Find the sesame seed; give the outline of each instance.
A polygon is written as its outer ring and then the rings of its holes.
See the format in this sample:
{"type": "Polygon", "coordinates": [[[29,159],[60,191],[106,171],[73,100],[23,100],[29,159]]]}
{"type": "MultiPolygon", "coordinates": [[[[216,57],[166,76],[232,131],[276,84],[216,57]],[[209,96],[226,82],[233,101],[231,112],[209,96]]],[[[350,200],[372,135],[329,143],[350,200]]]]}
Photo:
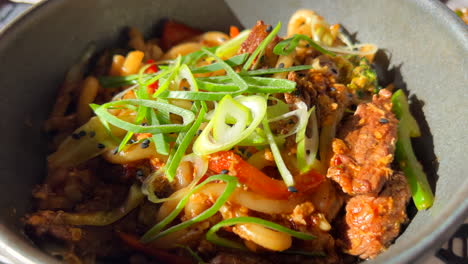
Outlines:
{"type": "Polygon", "coordinates": [[[246,155],[249,159],[253,154],[251,152],[247,152],[246,155]]]}
{"type": "Polygon", "coordinates": [[[119,152],[118,147],[116,147],[113,152],[113,155],[115,155],[119,152]]]}
{"type": "Polygon", "coordinates": [[[141,126],[145,126],[149,125],[145,122],[141,123],[141,126]]]}
{"type": "Polygon", "coordinates": [[[130,139],[128,142],[128,144],[134,144],[136,141],[134,139],[130,139]]]}
{"type": "Polygon", "coordinates": [[[71,136],[72,138],[77,140],[80,139],[80,135],[76,133],[73,133],[71,136]]]}
{"type": "Polygon", "coordinates": [[[216,60],[212,60],[211,63],[212,64],[216,63],[216,60]]]}
{"type": "Polygon", "coordinates": [[[278,68],[284,68],[285,64],[284,66],[284,63],[280,63],[278,66],[278,68]]]}
{"type": "Polygon", "coordinates": [[[90,131],[88,134],[91,138],[95,136],[97,134],[93,131],[90,131]]]}
{"type": "Polygon", "coordinates": [[[308,154],[309,156],[311,152],[308,148],[306,151],[307,156],[308,154]]]}
{"type": "Polygon", "coordinates": [[[188,91],[190,89],[188,87],[184,86],[182,88],[183,90],[188,91]]]}
{"type": "Polygon", "coordinates": [[[268,33],[271,32],[273,28],[272,27],[270,24],[266,29],[267,34],[268,33]]]}
{"type": "Polygon", "coordinates": [[[136,171],[136,176],[139,177],[143,177],[144,175],[144,174],[143,170],[139,169],[136,171]]]}
{"type": "Polygon", "coordinates": [[[197,136],[201,134],[202,132],[202,130],[200,129],[196,131],[198,132],[196,134],[197,136]]]}
{"type": "Polygon", "coordinates": [[[101,143],[98,143],[97,146],[98,149],[104,149],[105,147],[105,145],[101,143]]]}
{"type": "Polygon", "coordinates": [[[289,192],[293,192],[296,193],[297,191],[297,189],[293,186],[289,186],[288,189],[289,192]]]}
{"type": "Polygon", "coordinates": [[[309,46],[311,45],[307,43],[305,46],[307,48],[311,47],[309,46]]]}
{"type": "Polygon", "coordinates": [[[146,140],[143,140],[141,144],[141,148],[144,149],[149,147],[150,141],[149,139],[144,139],[146,140]]]}
{"type": "Polygon", "coordinates": [[[82,130],[77,134],[81,137],[86,136],[87,132],[86,134],[86,131],[82,130]]]}
{"type": "Polygon", "coordinates": [[[389,120],[385,118],[380,118],[379,121],[381,124],[385,124],[389,122],[389,120]]]}
{"type": "Polygon", "coordinates": [[[221,172],[221,174],[228,174],[229,172],[229,170],[225,169],[224,168],[221,172]]]}
{"type": "Polygon", "coordinates": [[[289,119],[288,122],[288,124],[293,124],[296,122],[292,119],[289,119]]]}

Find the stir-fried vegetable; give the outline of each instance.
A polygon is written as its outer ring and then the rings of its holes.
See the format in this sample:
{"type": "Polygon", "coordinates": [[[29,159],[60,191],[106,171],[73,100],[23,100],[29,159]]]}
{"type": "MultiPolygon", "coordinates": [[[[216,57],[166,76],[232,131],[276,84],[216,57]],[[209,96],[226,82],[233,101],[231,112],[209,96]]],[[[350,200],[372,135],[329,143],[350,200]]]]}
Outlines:
{"type": "Polygon", "coordinates": [[[295,231],[285,227],[273,222],[267,221],[263,219],[254,217],[237,217],[224,220],[220,222],[215,225],[207,232],[206,236],[207,240],[213,243],[221,246],[239,249],[246,249],[244,245],[238,243],[231,240],[220,237],[216,233],[219,229],[223,227],[230,226],[238,224],[245,224],[247,223],[260,225],[276,231],[285,233],[297,238],[304,240],[311,240],[315,238],[315,236],[308,234],[300,232],[295,231]]]}
{"type": "Polygon", "coordinates": [[[141,240],[143,243],[147,243],[151,241],[186,228],[198,222],[205,220],[214,215],[227,200],[236,187],[238,178],[227,175],[216,175],[208,178],[190,191],[181,199],[174,210],[164,219],[154,226],[142,236],[141,240]],[[214,181],[226,181],[226,186],[224,192],[218,197],[216,201],[211,207],[195,217],[162,231],[165,227],[171,223],[183,209],[193,193],[195,193],[202,187],[208,183],[214,181]]]}
{"type": "Polygon", "coordinates": [[[418,124],[410,112],[407,98],[402,90],[399,90],[392,95],[393,111],[399,120],[398,131],[398,137],[395,154],[398,163],[408,179],[414,203],[419,210],[427,209],[431,207],[434,200],[434,196],[422,167],[415,155],[411,143],[411,137],[416,137],[420,136],[420,132],[418,124]]]}
{"type": "Polygon", "coordinates": [[[193,148],[194,153],[201,155],[207,155],[218,151],[227,150],[248,137],[258,126],[266,114],[266,109],[267,105],[266,101],[263,97],[255,95],[238,97],[234,100],[231,96],[227,95],[220,102],[215,110],[214,116],[204,129],[195,142],[193,148]],[[235,119],[235,124],[231,127],[227,122],[228,119],[235,119]]]}
{"type": "Polygon", "coordinates": [[[305,41],[312,47],[318,51],[324,54],[326,54],[332,56],[336,56],[336,54],[322,47],[316,43],[311,39],[308,36],[300,34],[296,34],[292,37],[284,40],[277,44],[274,49],[274,53],[278,55],[287,55],[294,51],[299,44],[300,40],[305,41]]]}

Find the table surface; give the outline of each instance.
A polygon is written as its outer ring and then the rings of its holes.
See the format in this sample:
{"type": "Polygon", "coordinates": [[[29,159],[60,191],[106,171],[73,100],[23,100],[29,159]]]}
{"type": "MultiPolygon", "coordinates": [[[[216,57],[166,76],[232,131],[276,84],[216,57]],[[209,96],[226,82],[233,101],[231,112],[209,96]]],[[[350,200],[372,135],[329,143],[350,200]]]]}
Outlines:
{"type": "MultiPolygon", "coordinates": [[[[468,264],[468,218],[465,222],[448,242],[444,244],[442,248],[433,256],[427,259],[426,264],[444,264],[448,263],[453,264],[468,264]]],[[[0,29],[10,22],[16,17],[32,6],[30,4],[22,3],[16,3],[6,0],[0,0],[0,29]]],[[[444,2],[452,9],[463,7],[468,7],[468,0],[449,0],[444,2]]],[[[8,263],[0,255],[0,263],[2,262],[8,263]]]]}

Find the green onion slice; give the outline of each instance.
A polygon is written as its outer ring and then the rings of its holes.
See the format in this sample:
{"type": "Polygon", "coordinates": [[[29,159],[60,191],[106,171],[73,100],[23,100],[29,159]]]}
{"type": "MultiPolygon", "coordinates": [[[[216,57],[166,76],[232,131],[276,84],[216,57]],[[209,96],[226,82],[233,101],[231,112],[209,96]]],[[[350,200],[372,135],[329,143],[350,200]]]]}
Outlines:
{"type": "Polygon", "coordinates": [[[238,35],[236,37],[229,40],[224,43],[220,46],[218,48],[216,51],[216,56],[223,58],[229,58],[233,56],[237,53],[240,48],[241,45],[245,40],[248,36],[250,34],[251,30],[244,30],[238,35]]]}
{"type": "Polygon", "coordinates": [[[206,107],[202,107],[199,113],[197,118],[193,124],[187,132],[180,132],[175,145],[173,148],[173,152],[170,155],[166,164],[166,176],[169,181],[172,182],[175,176],[177,168],[185,152],[195,136],[202,122],[203,122],[206,111],[206,107]]]}
{"type": "Polygon", "coordinates": [[[193,224],[207,219],[217,213],[219,209],[229,198],[236,188],[238,182],[237,178],[229,175],[214,175],[216,176],[211,176],[187,193],[179,202],[174,210],[164,219],[153,227],[142,236],[141,242],[146,243],[150,242],[153,240],[157,239],[174,232],[187,228],[193,224]],[[211,207],[195,217],[189,220],[173,226],[161,232],[164,228],[172,222],[183,209],[193,193],[195,193],[208,183],[214,181],[222,181],[226,182],[226,186],[224,192],[218,197],[216,201],[211,207]]]}
{"type": "Polygon", "coordinates": [[[307,121],[300,129],[296,135],[297,151],[297,155],[298,167],[301,173],[304,173],[310,170],[311,165],[314,164],[318,150],[319,135],[318,132],[318,124],[316,114],[316,110],[315,106],[310,109],[307,115],[307,121]],[[307,127],[309,127],[312,126],[312,132],[309,138],[306,134],[307,127]]]}
{"type": "Polygon", "coordinates": [[[167,133],[185,131],[194,120],[195,116],[192,111],[188,110],[169,104],[151,100],[137,99],[126,99],[128,100],[123,100],[111,102],[101,105],[92,105],[95,109],[95,114],[101,119],[115,126],[134,133],[149,133],[153,134],[160,133],[167,133]],[[114,106],[120,106],[123,105],[132,105],[145,106],[151,108],[158,109],[158,111],[169,112],[181,116],[183,120],[183,124],[169,124],[155,125],[143,126],[130,123],[123,120],[109,113],[107,109],[114,106]]]}
{"type": "Polygon", "coordinates": [[[268,44],[274,39],[281,27],[281,22],[279,22],[266,38],[261,42],[251,55],[245,64],[244,63],[243,70],[245,71],[249,70],[253,63],[256,58],[258,57],[257,63],[259,60],[259,58],[263,55],[259,53],[263,53],[268,44]]]}
{"type": "Polygon", "coordinates": [[[216,234],[219,229],[226,226],[230,226],[238,224],[244,224],[248,223],[257,224],[268,228],[276,231],[285,233],[297,238],[305,240],[310,240],[315,239],[315,236],[301,232],[295,231],[285,227],[273,222],[254,217],[237,217],[224,220],[220,222],[215,225],[208,231],[206,235],[206,239],[210,242],[218,245],[231,248],[242,249],[246,249],[244,245],[221,237],[216,234]]]}
{"type": "Polygon", "coordinates": [[[299,41],[303,40],[309,43],[313,48],[322,53],[325,54],[332,56],[336,56],[336,54],[332,52],[327,50],[316,43],[310,38],[308,36],[301,34],[295,34],[293,37],[283,40],[277,44],[274,48],[273,52],[278,55],[288,55],[295,50],[295,49],[299,43],[299,41]]]}
{"type": "MultiPolygon", "coordinates": [[[[215,63],[195,68],[192,69],[192,73],[196,74],[197,73],[203,73],[212,72],[223,69],[222,65],[217,62],[215,63]]],[[[226,60],[225,61],[230,67],[234,67],[243,64],[246,60],[249,54],[245,53],[243,54],[237,55],[226,60]]]]}
{"type": "Polygon", "coordinates": [[[219,151],[229,149],[249,136],[259,125],[265,116],[267,106],[266,99],[261,96],[256,95],[248,96],[240,96],[233,99],[230,95],[226,95],[217,106],[213,117],[204,129],[193,145],[193,151],[198,155],[207,155],[219,151]],[[231,127],[226,124],[228,119],[232,119],[234,118],[238,118],[235,125],[231,127]],[[216,136],[221,140],[216,140],[214,133],[216,129],[216,136]],[[229,136],[227,137],[220,136],[224,134],[229,136]],[[245,111],[250,110],[250,115],[245,111]],[[252,121],[249,123],[250,118],[252,121]]]}
{"type": "Polygon", "coordinates": [[[293,186],[294,186],[294,179],[291,173],[284,162],[283,157],[282,159],[281,153],[269,126],[269,122],[268,122],[267,118],[264,118],[262,122],[265,133],[267,138],[276,164],[281,176],[282,176],[283,180],[288,187],[293,186]]]}

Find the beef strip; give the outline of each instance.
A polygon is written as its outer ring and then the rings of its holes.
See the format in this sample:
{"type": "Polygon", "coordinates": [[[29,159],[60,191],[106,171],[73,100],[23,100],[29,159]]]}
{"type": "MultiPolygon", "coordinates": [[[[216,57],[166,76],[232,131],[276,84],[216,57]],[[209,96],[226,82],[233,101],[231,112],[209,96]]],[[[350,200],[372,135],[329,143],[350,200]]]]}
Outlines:
{"type": "MultiPolygon", "coordinates": [[[[252,29],[245,41],[241,45],[240,50],[239,48],[238,54],[247,53],[253,53],[263,40],[268,36],[271,31],[271,25],[267,25],[262,21],[257,21],[256,25],[252,29]]],[[[275,36],[275,38],[269,43],[265,49],[265,53],[260,62],[260,66],[267,66],[270,68],[275,66],[278,56],[272,52],[277,43],[281,41],[281,37],[275,36]]]]}
{"type": "Polygon", "coordinates": [[[326,176],[332,179],[339,184],[344,192],[353,195],[371,193],[378,194],[387,179],[392,175],[392,171],[390,167],[393,157],[397,133],[397,120],[391,110],[391,92],[385,89],[380,91],[379,95],[374,96],[372,102],[359,105],[354,115],[345,121],[339,132],[338,139],[334,139],[332,147],[334,154],[330,161],[330,166],[326,176]]]}
{"type": "Polygon", "coordinates": [[[402,173],[396,172],[385,185],[379,196],[365,195],[358,195],[351,198],[348,202],[346,207],[345,226],[344,236],[343,240],[345,249],[347,253],[358,256],[363,259],[375,257],[389,246],[389,245],[400,232],[400,225],[407,220],[405,209],[410,196],[410,192],[406,178],[402,173]]]}

